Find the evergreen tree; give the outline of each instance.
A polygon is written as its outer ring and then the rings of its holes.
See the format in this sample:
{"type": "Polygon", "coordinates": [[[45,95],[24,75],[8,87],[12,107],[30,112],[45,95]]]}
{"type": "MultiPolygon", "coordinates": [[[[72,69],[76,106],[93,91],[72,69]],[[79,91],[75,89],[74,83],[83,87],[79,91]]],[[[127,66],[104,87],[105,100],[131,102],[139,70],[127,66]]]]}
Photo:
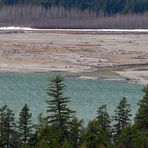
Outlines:
{"type": "Polygon", "coordinates": [[[95,119],[89,122],[87,127],[84,133],[82,139],[83,137],[83,143],[82,147],[91,148],[98,148],[99,146],[100,137],[99,134],[100,136],[100,131],[98,129],[98,125],[96,120],[95,119]]]}
{"type": "Polygon", "coordinates": [[[38,132],[38,136],[41,132],[43,130],[41,129],[48,128],[48,119],[42,115],[44,114],[42,113],[40,113],[38,117],[38,124],[36,126],[36,131],[38,132]]]}
{"type": "Polygon", "coordinates": [[[109,133],[111,132],[111,127],[110,123],[111,125],[111,120],[109,114],[108,114],[106,109],[106,105],[102,105],[104,106],[99,107],[97,113],[97,118],[96,116],[97,120],[100,130],[101,128],[104,132],[105,131],[110,135],[109,133]]]}
{"type": "Polygon", "coordinates": [[[4,136],[5,142],[5,144],[7,148],[11,147],[13,145],[14,146],[12,142],[14,142],[12,140],[15,129],[16,126],[15,123],[14,113],[8,108],[7,109],[5,119],[4,124],[5,138],[4,136]]]}
{"type": "Polygon", "coordinates": [[[73,148],[78,148],[80,144],[82,129],[84,128],[82,126],[83,120],[80,120],[80,121],[76,118],[78,117],[74,117],[71,121],[70,126],[70,140],[69,140],[71,143],[73,148]]]}
{"type": "Polygon", "coordinates": [[[41,146],[46,147],[46,146],[49,147],[49,142],[51,147],[52,145],[53,147],[53,143],[51,142],[52,140],[51,139],[53,138],[50,137],[51,129],[49,125],[48,126],[48,121],[46,117],[43,117],[43,113],[40,113],[38,117],[38,123],[36,127],[38,134],[39,138],[38,147],[43,147],[41,146]]]}
{"type": "Polygon", "coordinates": [[[58,127],[54,125],[49,125],[43,128],[42,129],[40,132],[39,140],[39,144],[37,144],[41,146],[39,147],[42,147],[42,145],[45,145],[49,148],[58,148],[62,146],[66,138],[61,137],[63,136],[63,134],[62,130],[58,127]]]}
{"type": "Polygon", "coordinates": [[[102,105],[104,106],[99,107],[97,113],[97,119],[98,129],[100,132],[100,143],[102,143],[106,146],[109,146],[111,143],[111,127],[110,123],[111,125],[111,120],[109,114],[108,114],[106,109],[106,105],[102,105]]]}
{"type": "Polygon", "coordinates": [[[60,76],[56,76],[56,77],[52,79],[49,85],[48,94],[51,98],[51,100],[47,101],[48,105],[48,109],[47,112],[51,114],[48,115],[49,124],[50,123],[57,126],[59,128],[60,128],[63,133],[63,135],[61,141],[63,141],[66,136],[67,138],[68,134],[68,129],[70,125],[70,120],[72,117],[74,112],[73,111],[69,109],[67,104],[70,102],[69,97],[64,97],[64,79],[60,76]]]}
{"type": "Polygon", "coordinates": [[[148,137],[148,84],[144,89],[145,94],[143,98],[139,103],[139,107],[140,106],[138,110],[138,114],[137,112],[135,119],[135,122],[139,129],[143,131],[148,137]]]}
{"type": "Polygon", "coordinates": [[[124,148],[142,148],[146,147],[145,142],[146,142],[146,138],[142,132],[138,130],[136,126],[133,126],[130,124],[122,130],[119,138],[120,143],[119,141],[121,147],[124,148]]]}
{"type": "Polygon", "coordinates": [[[17,147],[18,145],[18,136],[16,131],[16,127],[14,115],[13,111],[11,110],[5,105],[5,107],[4,105],[1,109],[0,107],[0,147],[17,147]]]}
{"type": "Polygon", "coordinates": [[[63,142],[62,146],[59,147],[63,148],[76,148],[72,146],[69,140],[70,139],[65,138],[64,142],[63,142]]]}
{"type": "Polygon", "coordinates": [[[5,142],[4,138],[5,136],[5,120],[7,112],[6,109],[7,111],[7,106],[6,105],[1,108],[0,109],[0,147],[4,146],[5,142]]]}
{"type": "Polygon", "coordinates": [[[108,114],[106,109],[106,105],[102,105],[104,106],[99,107],[97,112],[97,116],[95,120],[89,122],[88,126],[87,127],[82,136],[82,143],[83,141],[82,147],[95,148],[101,147],[105,147],[112,148],[113,146],[113,145],[111,141],[111,127],[110,123],[111,125],[111,120],[109,114],[108,114]]]}
{"type": "Polygon", "coordinates": [[[29,109],[26,103],[21,110],[20,114],[19,114],[18,129],[19,134],[21,143],[22,145],[26,145],[28,143],[32,130],[32,126],[33,128],[31,121],[32,114],[30,112],[29,114],[29,109]]]}
{"type": "Polygon", "coordinates": [[[33,148],[36,147],[39,141],[39,135],[37,130],[35,130],[35,131],[31,133],[29,138],[28,143],[29,147],[33,148]]]}
{"type": "Polygon", "coordinates": [[[119,103],[119,104],[115,110],[115,112],[114,110],[115,114],[113,118],[115,123],[114,126],[114,138],[115,142],[118,142],[118,138],[120,134],[122,129],[126,127],[130,122],[131,120],[130,121],[131,113],[131,108],[130,104],[128,104],[127,100],[124,96],[119,103]]]}

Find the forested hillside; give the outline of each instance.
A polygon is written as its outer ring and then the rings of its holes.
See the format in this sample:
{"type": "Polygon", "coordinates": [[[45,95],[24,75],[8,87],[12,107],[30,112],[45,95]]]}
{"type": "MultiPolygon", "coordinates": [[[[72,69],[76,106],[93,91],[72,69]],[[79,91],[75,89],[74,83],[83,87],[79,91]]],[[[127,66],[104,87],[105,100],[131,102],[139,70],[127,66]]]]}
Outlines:
{"type": "Polygon", "coordinates": [[[22,26],[42,28],[148,28],[148,0],[0,0],[0,26],[22,26]]]}
{"type": "Polygon", "coordinates": [[[65,8],[78,8],[82,10],[88,9],[93,11],[97,13],[102,12],[106,14],[123,13],[135,12],[134,13],[144,12],[148,10],[148,0],[0,0],[1,1],[1,5],[17,5],[15,4],[24,5],[30,5],[28,4],[35,5],[41,5],[46,8],[53,6],[62,6],[65,8]]]}

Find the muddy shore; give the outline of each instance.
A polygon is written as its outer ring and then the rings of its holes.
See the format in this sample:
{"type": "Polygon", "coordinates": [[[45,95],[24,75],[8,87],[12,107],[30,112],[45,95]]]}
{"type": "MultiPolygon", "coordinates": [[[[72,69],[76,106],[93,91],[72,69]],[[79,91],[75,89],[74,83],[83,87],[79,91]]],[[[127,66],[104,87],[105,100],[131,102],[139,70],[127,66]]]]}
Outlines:
{"type": "Polygon", "coordinates": [[[127,32],[129,33],[121,32],[112,32],[110,31],[105,33],[101,32],[102,33],[87,31],[81,31],[77,30],[76,32],[70,30],[63,31],[65,30],[60,31],[54,30],[46,31],[26,30],[28,31],[16,30],[0,30],[0,72],[33,72],[56,71],[67,71],[76,73],[78,72],[93,71],[99,69],[104,69],[108,68],[126,78],[132,80],[137,83],[145,85],[148,83],[148,33],[136,32],[127,32]]]}

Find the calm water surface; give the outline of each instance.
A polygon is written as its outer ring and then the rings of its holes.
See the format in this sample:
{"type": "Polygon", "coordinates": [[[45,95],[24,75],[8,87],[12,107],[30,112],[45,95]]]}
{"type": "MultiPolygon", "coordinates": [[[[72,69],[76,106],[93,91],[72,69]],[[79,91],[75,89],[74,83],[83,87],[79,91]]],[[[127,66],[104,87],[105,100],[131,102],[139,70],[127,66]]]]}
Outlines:
{"type": "MultiPolygon", "coordinates": [[[[142,90],[143,86],[135,84],[128,83],[124,81],[99,80],[81,80],[70,77],[65,77],[65,82],[66,86],[65,91],[65,95],[71,97],[71,101],[70,106],[73,110],[77,111],[77,115],[79,118],[83,118],[86,122],[96,116],[96,111],[98,107],[104,104],[107,104],[109,114],[113,116],[113,111],[116,107],[122,97],[125,96],[128,98],[128,102],[132,105],[133,115],[137,110],[137,104],[138,100],[142,98],[143,94],[142,90]]],[[[26,103],[28,104],[33,115],[33,120],[36,121],[38,114],[42,112],[46,115],[46,106],[47,108],[46,100],[50,99],[46,94],[48,86],[48,80],[56,73],[48,73],[0,73],[0,105],[7,104],[13,110],[17,117],[23,105],[26,103]]]]}

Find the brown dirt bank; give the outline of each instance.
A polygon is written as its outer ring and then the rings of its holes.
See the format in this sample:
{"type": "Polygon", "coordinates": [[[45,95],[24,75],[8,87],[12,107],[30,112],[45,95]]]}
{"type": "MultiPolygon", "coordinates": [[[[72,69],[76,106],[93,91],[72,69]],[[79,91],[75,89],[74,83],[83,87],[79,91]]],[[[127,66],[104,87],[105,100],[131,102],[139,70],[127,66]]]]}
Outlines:
{"type": "MultiPolygon", "coordinates": [[[[0,31],[0,70],[3,71],[47,71],[51,70],[58,71],[66,71],[77,72],[97,69],[98,68],[105,68],[109,67],[114,69],[115,67],[121,71],[126,68],[127,72],[130,67],[130,71],[132,71],[138,68],[142,68],[146,69],[141,73],[147,72],[148,62],[148,34],[144,34],[142,33],[138,34],[132,33],[112,33],[110,32],[106,34],[94,32],[85,32],[61,31],[51,31],[5,31],[0,31]]],[[[132,72],[130,72],[130,79],[132,77],[132,72]]],[[[146,80],[146,76],[142,76],[143,79],[146,80]]],[[[137,74],[134,72],[133,77],[137,74]]]]}

